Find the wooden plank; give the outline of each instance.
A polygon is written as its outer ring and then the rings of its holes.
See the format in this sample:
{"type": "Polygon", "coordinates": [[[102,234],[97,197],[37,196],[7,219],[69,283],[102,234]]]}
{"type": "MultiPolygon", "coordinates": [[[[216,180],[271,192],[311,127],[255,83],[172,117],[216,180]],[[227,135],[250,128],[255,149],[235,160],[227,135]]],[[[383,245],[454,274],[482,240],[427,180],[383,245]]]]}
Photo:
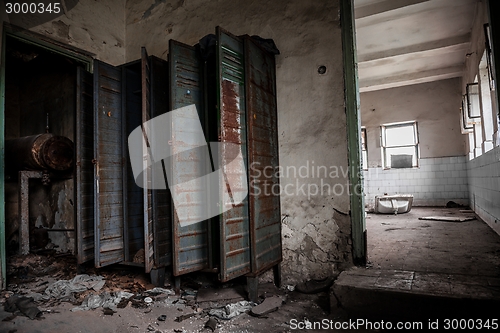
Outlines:
{"type": "Polygon", "coordinates": [[[436,221],[455,222],[462,222],[474,220],[477,218],[474,216],[429,216],[427,217],[419,217],[419,220],[429,220],[436,221]]]}

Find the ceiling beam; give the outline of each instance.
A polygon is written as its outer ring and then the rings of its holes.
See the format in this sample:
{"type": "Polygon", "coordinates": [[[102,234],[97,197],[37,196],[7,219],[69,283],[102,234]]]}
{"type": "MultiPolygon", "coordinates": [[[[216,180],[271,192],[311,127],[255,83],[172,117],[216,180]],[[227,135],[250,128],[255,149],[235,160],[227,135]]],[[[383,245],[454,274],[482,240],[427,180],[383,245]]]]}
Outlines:
{"type": "MultiPolygon", "coordinates": [[[[472,0],[454,0],[452,1],[428,1],[423,5],[406,6],[404,10],[398,11],[394,10],[390,11],[382,11],[377,15],[373,15],[356,18],[356,30],[359,31],[363,28],[371,29],[373,25],[381,24],[397,20],[403,20],[418,15],[445,10],[452,10],[474,11],[476,4],[476,2],[472,0]]],[[[403,4],[406,0],[402,0],[403,4]]],[[[398,1],[394,0],[394,2],[400,2],[398,1]]]]}
{"type": "Polygon", "coordinates": [[[465,66],[461,65],[459,66],[455,66],[424,71],[396,75],[389,77],[378,78],[363,80],[359,81],[360,92],[364,92],[384,89],[408,85],[420,83],[429,82],[456,77],[462,77],[465,66]]]}
{"type": "Polygon", "coordinates": [[[460,49],[466,49],[470,46],[471,35],[470,33],[459,36],[456,36],[440,40],[435,41],[431,41],[419,44],[413,45],[377,52],[366,54],[359,54],[357,55],[359,63],[388,58],[409,54],[422,52],[441,49],[450,47],[455,46],[460,49]]]}
{"type": "Polygon", "coordinates": [[[430,1],[428,0],[400,0],[396,1],[392,0],[386,0],[384,1],[370,4],[360,7],[355,8],[355,19],[357,19],[375,15],[385,12],[401,8],[420,3],[430,1]]]}

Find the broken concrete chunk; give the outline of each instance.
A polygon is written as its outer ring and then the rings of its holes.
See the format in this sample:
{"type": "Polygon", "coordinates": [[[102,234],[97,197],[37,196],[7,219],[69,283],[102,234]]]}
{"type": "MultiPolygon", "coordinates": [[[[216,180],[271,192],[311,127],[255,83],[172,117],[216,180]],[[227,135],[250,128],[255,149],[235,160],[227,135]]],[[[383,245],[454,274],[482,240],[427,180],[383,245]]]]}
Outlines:
{"type": "Polygon", "coordinates": [[[214,332],[217,326],[217,322],[214,318],[210,318],[205,324],[204,328],[208,328],[211,329],[212,332],[214,332]]]}
{"type": "Polygon", "coordinates": [[[332,285],[335,278],[331,277],[327,277],[327,278],[320,280],[310,280],[303,283],[301,283],[296,286],[296,290],[302,293],[309,294],[313,294],[328,290],[332,285]]]}
{"type": "Polygon", "coordinates": [[[103,314],[106,315],[112,315],[117,312],[109,308],[104,308],[103,310],[103,314]]]}
{"type": "Polygon", "coordinates": [[[262,316],[271,312],[278,310],[278,309],[283,303],[283,301],[281,297],[277,296],[273,296],[267,298],[260,304],[256,306],[251,309],[250,314],[254,316],[262,316]]]}
{"type": "Polygon", "coordinates": [[[183,315],[176,317],[174,321],[179,322],[181,322],[198,314],[196,313],[193,313],[189,314],[183,315]]]}

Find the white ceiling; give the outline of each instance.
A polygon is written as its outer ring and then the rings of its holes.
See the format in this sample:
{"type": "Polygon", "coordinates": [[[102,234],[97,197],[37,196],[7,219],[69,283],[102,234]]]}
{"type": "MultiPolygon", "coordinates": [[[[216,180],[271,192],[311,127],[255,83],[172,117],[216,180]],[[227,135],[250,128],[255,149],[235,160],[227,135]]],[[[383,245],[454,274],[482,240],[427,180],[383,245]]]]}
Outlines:
{"type": "Polygon", "coordinates": [[[354,0],[355,8],[357,44],[357,52],[360,92],[377,90],[462,76],[464,68],[466,53],[470,44],[472,27],[476,9],[477,0],[354,0]]]}

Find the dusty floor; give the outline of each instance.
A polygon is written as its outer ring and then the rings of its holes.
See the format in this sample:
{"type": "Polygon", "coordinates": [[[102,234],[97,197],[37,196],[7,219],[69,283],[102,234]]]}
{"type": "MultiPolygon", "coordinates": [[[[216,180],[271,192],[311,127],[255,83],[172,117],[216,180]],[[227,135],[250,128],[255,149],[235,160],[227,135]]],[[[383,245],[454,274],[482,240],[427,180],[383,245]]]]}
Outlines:
{"type": "MultiPolygon", "coordinates": [[[[262,317],[254,317],[245,312],[230,320],[219,319],[215,332],[292,332],[299,325],[327,320],[330,324],[365,318],[352,309],[364,309],[371,313],[378,313],[380,319],[391,319],[395,309],[402,309],[403,315],[426,310],[430,304],[434,304],[433,315],[445,308],[453,309],[453,304],[462,304],[466,311],[490,300],[500,300],[500,237],[480,220],[457,223],[417,220],[422,216],[436,215],[453,216],[459,213],[458,209],[414,208],[409,214],[381,215],[370,214],[367,220],[369,263],[366,268],[354,268],[341,274],[333,289],[340,287],[343,291],[337,296],[342,306],[330,314],[330,292],[309,295],[275,287],[271,284],[261,285],[259,289],[261,299],[274,295],[281,296],[285,303],[277,310],[262,317]],[[411,300],[405,296],[414,294],[439,297],[411,300]]],[[[62,302],[52,299],[35,303],[42,312],[41,318],[32,319],[19,314],[15,316],[0,307],[0,332],[178,332],[211,332],[205,325],[209,318],[209,311],[228,304],[234,304],[246,298],[244,279],[222,285],[198,275],[191,275],[184,279],[180,294],[174,295],[168,293],[152,294],[147,292],[154,287],[149,284],[147,276],[129,267],[116,266],[100,270],[89,268],[83,273],[102,276],[106,282],[103,288],[97,292],[90,290],[75,294],[71,302],[62,302]],[[121,291],[133,292],[134,298],[126,302],[111,315],[105,313],[102,307],[87,311],[71,311],[90,294],[121,291]],[[167,316],[165,321],[158,320],[161,315],[167,316]],[[145,302],[146,295],[152,299],[150,303],[145,302]],[[185,314],[187,319],[178,321],[185,314]]],[[[43,295],[46,288],[56,280],[70,280],[77,274],[73,256],[56,256],[50,254],[10,258],[8,291],[1,292],[0,303],[15,294],[27,295],[35,291],[43,295]]],[[[308,332],[341,331],[336,329],[308,330],[308,332]]],[[[171,287],[167,280],[165,290],[170,291],[171,287]]]]}
{"type": "MultiPolygon", "coordinates": [[[[213,332],[208,328],[203,328],[210,317],[208,313],[211,309],[238,302],[246,299],[245,280],[237,280],[222,285],[200,275],[190,275],[182,280],[181,292],[176,295],[165,293],[153,294],[147,292],[155,287],[150,285],[147,276],[129,267],[118,266],[99,270],[90,267],[84,273],[94,276],[102,276],[106,282],[102,288],[96,292],[91,289],[78,293],[69,301],[59,301],[53,298],[34,303],[42,312],[41,316],[32,320],[18,312],[16,317],[4,310],[5,300],[14,295],[29,295],[35,292],[44,296],[46,288],[57,280],[71,280],[76,274],[76,265],[72,256],[64,256],[55,258],[53,254],[10,257],[8,290],[0,293],[0,333],[15,332],[41,332],[89,332],[213,332]],[[126,291],[134,294],[133,300],[123,303],[124,307],[115,308],[113,315],[105,314],[102,307],[86,311],[70,311],[77,306],[90,294],[112,293],[118,291],[126,291]],[[152,302],[146,303],[145,296],[150,296],[152,302]],[[161,315],[167,316],[165,321],[158,320],[161,315]],[[179,321],[185,315],[186,319],[179,321]]],[[[260,299],[275,295],[281,296],[285,303],[276,311],[261,317],[254,317],[247,313],[243,313],[230,320],[219,319],[215,332],[291,332],[291,320],[304,321],[319,321],[329,318],[329,293],[325,292],[309,295],[292,292],[285,288],[277,289],[272,283],[259,286],[260,299]]],[[[167,280],[165,287],[166,291],[173,291],[167,280]]]]}
{"type": "MultiPolygon", "coordinates": [[[[335,283],[336,293],[349,313],[365,313],[374,309],[378,318],[385,318],[397,312],[398,317],[417,317],[421,311],[423,317],[430,316],[439,317],[452,315],[459,318],[468,314],[481,315],[489,311],[492,306],[500,307],[500,236],[479,219],[463,222],[454,222],[419,220],[419,217],[434,216],[463,216],[472,214],[465,214],[458,208],[451,209],[415,207],[409,213],[394,215],[368,214],[367,223],[368,249],[368,264],[366,268],[355,267],[342,273],[335,283]]],[[[500,316],[495,310],[496,317],[500,316]]]]}
{"type": "Polygon", "coordinates": [[[451,222],[418,220],[419,217],[440,215],[447,216],[470,215],[461,213],[459,208],[450,209],[440,208],[414,207],[409,213],[394,215],[368,214],[367,222],[368,248],[368,259],[375,269],[381,269],[388,270],[392,269],[423,272],[461,274],[488,277],[500,277],[500,236],[493,231],[487,224],[478,219],[465,222],[451,222]]]}

